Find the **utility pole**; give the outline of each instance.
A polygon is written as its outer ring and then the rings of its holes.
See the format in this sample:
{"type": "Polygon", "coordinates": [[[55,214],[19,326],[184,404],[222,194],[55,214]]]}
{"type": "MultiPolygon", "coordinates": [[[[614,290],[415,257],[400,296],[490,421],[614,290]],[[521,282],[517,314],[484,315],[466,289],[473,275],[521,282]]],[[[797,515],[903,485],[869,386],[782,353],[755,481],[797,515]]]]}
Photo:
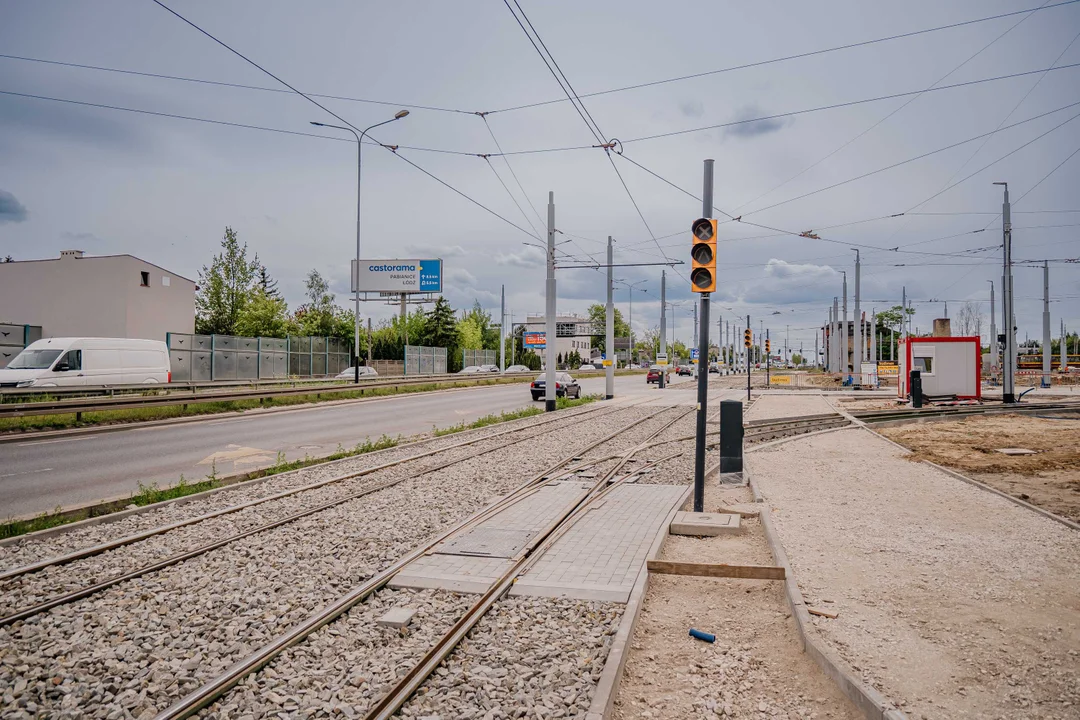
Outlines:
{"type": "Polygon", "coordinates": [[[516,336],[515,338],[514,334],[514,330],[513,311],[510,314],[510,322],[511,354],[511,365],[515,365],[516,336]]]}
{"type": "Polygon", "coordinates": [[[553,195],[553,191],[549,191],[549,199],[547,217],[548,224],[547,233],[547,273],[546,278],[545,359],[546,365],[545,388],[545,410],[551,412],[557,408],[556,366],[556,292],[555,265],[555,209],[553,195]]]}
{"type": "Polygon", "coordinates": [[[995,317],[995,310],[994,287],[993,281],[989,279],[990,289],[990,330],[989,353],[991,368],[991,376],[994,372],[994,368],[999,365],[998,344],[995,317]]]}
{"type": "Polygon", "coordinates": [[[1066,372],[1068,368],[1067,341],[1066,327],[1063,318],[1061,321],[1061,337],[1059,346],[1060,356],[1059,371],[1062,373],[1066,372]]]}
{"type": "Polygon", "coordinates": [[[1011,251],[1012,232],[1011,221],[1011,211],[1007,183],[999,182],[994,184],[1004,186],[1004,192],[1002,216],[1003,230],[1003,280],[1002,284],[1003,302],[1003,323],[1005,330],[1005,343],[1003,365],[1003,390],[1002,399],[1004,403],[1012,403],[1016,401],[1014,389],[1016,363],[1015,340],[1015,320],[1013,312],[1013,287],[1011,251]]]}
{"type": "Polygon", "coordinates": [[[506,340],[505,327],[506,314],[505,307],[505,285],[501,285],[501,289],[500,342],[499,364],[500,366],[500,372],[505,372],[506,367],[505,362],[505,338],[506,340]]]}
{"type": "Polygon", "coordinates": [[[372,362],[372,321],[370,317],[367,320],[367,364],[369,367],[373,367],[372,362]]]}
{"type": "MultiPolygon", "coordinates": [[[[666,356],[667,351],[666,342],[666,270],[662,270],[660,298],[661,300],[661,311],[659,349],[659,354],[666,356]]],[[[662,391],[665,387],[667,369],[667,365],[659,365],[659,357],[657,359],[660,370],[659,386],[662,391]]]]}
{"type": "MultiPolygon", "coordinates": [[[[697,404],[693,511],[704,512],[704,498],[708,389],[708,371],[709,307],[711,292],[700,293],[700,313],[695,310],[695,335],[698,330],[698,318],[700,314],[700,333],[697,337],[698,350],[697,381],[697,404]]],[[[703,218],[712,218],[714,160],[705,159],[703,171],[703,218]]]]}
{"type": "Polygon", "coordinates": [[[829,346],[832,365],[832,373],[840,373],[839,324],[839,301],[837,296],[834,297],[832,312],[832,330],[829,346]]]}
{"type": "Polygon", "coordinates": [[[868,350],[868,361],[872,362],[876,364],[879,358],[879,352],[876,318],[876,307],[873,307],[871,317],[871,331],[872,335],[871,342],[871,350],[868,350]]]}
{"type": "MultiPolygon", "coordinates": [[[[400,300],[400,317],[404,342],[404,347],[408,346],[407,310],[407,293],[401,293],[400,300]]],[[[403,352],[403,358],[404,356],[404,350],[403,352]]]]}
{"type": "Polygon", "coordinates": [[[854,321],[856,326],[855,335],[855,352],[853,353],[854,373],[857,382],[861,384],[862,363],[864,352],[864,330],[861,313],[860,279],[861,271],[860,251],[856,249],[854,300],[854,321]]]}
{"type": "Polygon", "coordinates": [[[614,333],[613,277],[613,239],[609,235],[607,246],[607,292],[604,366],[605,372],[605,398],[611,400],[614,396],[614,366],[615,362],[614,333]]]}
{"type": "Polygon", "coordinates": [[[1050,319],[1049,296],[1049,278],[1048,261],[1044,261],[1044,287],[1043,310],[1043,372],[1041,385],[1045,388],[1050,387],[1051,383],[1051,336],[1050,319]]]}
{"type": "Polygon", "coordinates": [[[770,384],[770,375],[771,353],[771,344],[769,340],[769,332],[767,329],[765,337],[766,339],[766,388],[768,388],[770,384]]]}
{"type": "Polygon", "coordinates": [[[843,292],[841,338],[841,373],[845,374],[849,372],[848,361],[848,309],[847,305],[848,299],[847,282],[846,271],[842,271],[843,277],[843,292]]]}

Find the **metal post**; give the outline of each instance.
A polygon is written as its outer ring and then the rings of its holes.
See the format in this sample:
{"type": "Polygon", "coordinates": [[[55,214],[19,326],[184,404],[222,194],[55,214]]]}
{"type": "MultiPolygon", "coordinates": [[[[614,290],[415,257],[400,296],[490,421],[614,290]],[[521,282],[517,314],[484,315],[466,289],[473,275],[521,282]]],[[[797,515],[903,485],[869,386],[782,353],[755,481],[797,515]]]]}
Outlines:
{"type": "Polygon", "coordinates": [[[547,217],[548,225],[547,234],[546,315],[546,332],[545,351],[546,365],[545,388],[545,411],[554,411],[557,405],[556,368],[556,295],[555,264],[555,209],[553,197],[553,191],[549,191],[549,199],[547,217]]]}
{"type": "Polygon", "coordinates": [[[989,280],[990,286],[990,329],[989,350],[991,377],[994,372],[994,368],[998,366],[998,345],[995,316],[994,284],[992,280],[989,280]]]}
{"type": "Polygon", "coordinates": [[[1012,236],[1011,213],[1007,183],[999,183],[1004,185],[1004,193],[1002,217],[1003,227],[1004,262],[1003,303],[1003,322],[1005,330],[1005,356],[1003,362],[1003,392],[1002,399],[1004,403],[1015,403],[1014,383],[1016,366],[1015,321],[1013,310],[1013,287],[1011,249],[1012,236]]]}
{"type": "Polygon", "coordinates": [[[1052,356],[1051,351],[1051,337],[1050,320],[1049,297],[1049,278],[1048,261],[1044,261],[1044,277],[1043,328],[1043,372],[1041,385],[1045,388],[1050,386],[1051,360],[1052,356]]]}
{"type": "Polygon", "coordinates": [[[728,473],[743,473],[743,439],[744,431],[742,418],[743,414],[743,406],[741,402],[723,399],[720,403],[720,464],[719,471],[722,475],[728,473]]]}
{"type": "MultiPolygon", "coordinates": [[[[698,354],[697,377],[698,381],[695,456],[694,489],[693,512],[704,512],[704,490],[708,380],[707,366],[709,333],[709,306],[711,293],[701,293],[700,304],[700,313],[695,313],[695,331],[701,330],[697,338],[698,346],[698,354]],[[700,326],[698,326],[698,315],[700,315],[700,326]]],[[[704,162],[703,183],[703,210],[702,217],[712,217],[713,195],[713,179],[714,161],[707,158],[704,162]]]]}
{"type": "Polygon", "coordinates": [[[864,351],[864,331],[861,314],[860,279],[861,269],[860,250],[856,250],[854,301],[854,321],[856,326],[855,335],[855,352],[853,353],[854,373],[857,383],[861,382],[862,363],[864,351]]]}
{"type": "Polygon", "coordinates": [[[354,359],[354,384],[359,384],[359,367],[360,309],[359,277],[361,249],[361,167],[362,138],[357,136],[357,168],[356,239],[356,265],[355,276],[353,280],[354,298],[354,340],[356,351],[354,359]]]}
{"type": "Polygon", "coordinates": [[[1062,318],[1061,323],[1061,330],[1059,346],[1060,355],[1059,372],[1063,373],[1067,371],[1068,367],[1067,348],[1067,336],[1066,336],[1064,320],[1062,318]]]}
{"type": "Polygon", "coordinates": [[[505,322],[506,318],[505,305],[505,285],[501,285],[501,292],[500,319],[500,325],[499,336],[500,334],[499,358],[500,372],[505,372],[505,322]]]}
{"type": "Polygon", "coordinates": [[[372,360],[372,320],[369,316],[367,323],[367,366],[373,367],[372,360]]]}
{"type": "Polygon", "coordinates": [[[606,316],[605,351],[604,360],[611,363],[605,365],[605,389],[606,399],[612,399],[614,395],[614,368],[615,361],[614,332],[613,276],[613,239],[609,235],[607,247],[607,293],[606,316]]]}
{"type": "MultiPolygon", "coordinates": [[[[770,376],[771,354],[771,348],[766,351],[766,387],[769,387],[770,383],[770,376]]],[[[769,344],[769,332],[767,329],[765,337],[767,345],[769,344]]]]}
{"type": "MultiPolygon", "coordinates": [[[[660,324],[659,353],[666,355],[667,350],[666,341],[666,270],[662,270],[660,298],[661,302],[661,317],[660,324]]],[[[665,385],[667,365],[662,365],[660,369],[659,385],[660,389],[664,389],[665,385]]]]}
{"type": "Polygon", "coordinates": [[[629,343],[628,360],[627,365],[634,364],[634,346],[632,320],[632,299],[633,287],[629,286],[629,317],[628,321],[629,327],[629,343]]]}

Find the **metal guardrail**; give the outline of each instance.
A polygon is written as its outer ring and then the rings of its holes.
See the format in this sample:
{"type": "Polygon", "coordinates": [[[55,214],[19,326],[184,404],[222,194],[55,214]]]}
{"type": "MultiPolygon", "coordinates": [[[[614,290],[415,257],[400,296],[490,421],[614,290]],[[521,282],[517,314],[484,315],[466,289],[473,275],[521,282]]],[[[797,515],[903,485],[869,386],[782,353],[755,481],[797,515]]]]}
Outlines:
{"type": "Polygon", "coordinates": [[[106,396],[113,397],[117,395],[155,393],[161,395],[176,391],[190,393],[206,390],[238,388],[251,388],[281,386],[313,386],[344,382],[336,377],[318,378],[245,380],[206,382],[174,382],[166,384],[137,384],[53,387],[0,388],[0,404],[15,402],[12,398],[25,398],[53,396],[106,396]]]}
{"type": "Polygon", "coordinates": [[[166,394],[142,395],[120,395],[107,398],[99,397],[48,400],[20,403],[0,403],[0,417],[26,417],[55,414],[93,412],[110,410],[244,400],[259,400],[295,396],[313,395],[320,396],[383,388],[396,388],[428,384],[443,385],[460,384],[477,385],[501,378],[510,378],[523,381],[533,376],[532,372],[507,374],[476,374],[462,375],[454,374],[408,378],[363,380],[359,383],[309,385],[272,389],[199,391],[199,385],[187,391],[172,390],[166,394]]]}

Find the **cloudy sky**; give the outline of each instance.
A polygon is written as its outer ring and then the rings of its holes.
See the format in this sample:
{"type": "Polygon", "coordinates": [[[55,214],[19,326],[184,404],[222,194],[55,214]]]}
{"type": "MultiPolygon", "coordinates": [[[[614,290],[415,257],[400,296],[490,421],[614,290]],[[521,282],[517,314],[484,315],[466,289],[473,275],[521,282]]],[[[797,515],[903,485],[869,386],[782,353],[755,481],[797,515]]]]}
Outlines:
{"type": "MultiPolygon", "coordinates": [[[[571,104],[507,5],[497,0],[462,2],[217,2],[186,0],[172,9],[361,129],[408,108],[411,115],[373,133],[378,142],[401,146],[396,153],[374,145],[363,148],[364,257],[443,257],[445,293],[454,304],[496,307],[502,283],[515,318],[543,311],[543,252],[525,243],[542,242],[548,191],[554,191],[560,255],[568,265],[602,261],[606,236],[614,236],[618,264],[688,260],[690,222],[701,213],[700,195],[703,158],[714,158],[722,269],[711,317],[746,316],[809,348],[847,269],[853,293],[855,248],[861,248],[866,309],[897,304],[905,285],[923,329],[944,311],[974,300],[988,316],[989,280],[1000,285],[1001,181],[1008,181],[1014,204],[1014,259],[1062,261],[1080,252],[1080,40],[1080,2],[983,0],[794,3],[517,1],[582,102],[588,121],[571,104]],[[612,154],[598,148],[597,138],[620,141],[612,154]],[[910,32],[916,35],[832,50],[910,32]]],[[[344,301],[355,242],[356,156],[352,136],[308,124],[339,121],[149,0],[54,1],[0,0],[0,252],[21,259],[52,257],[70,247],[92,254],[130,253],[192,278],[214,253],[227,224],[258,254],[293,304],[301,299],[305,272],[318,268],[344,301]]],[[[1051,263],[1052,321],[1080,329],[1080,263],[1051,263]]],[[[633,321],[638,332],[659,323],[659,267],[618,267],[616,277],[635,283],[633,321]]],[[[559,271],[559,310],[579,312],[604,297],[603,275],[589,268],[559,271]]],[[[1019,336],[1041,334],[1042,270],[1022,265],[1015,272],[1019,336]]],[[[685,266],[667,270],[680,339],[691,339],[691,295],[685,266]]],[[[394,311],[372,302],[365,308],[378,319],[394,311]]],[[[620,287],[615,299],[626,313],[628,290],[620,287]]]]}

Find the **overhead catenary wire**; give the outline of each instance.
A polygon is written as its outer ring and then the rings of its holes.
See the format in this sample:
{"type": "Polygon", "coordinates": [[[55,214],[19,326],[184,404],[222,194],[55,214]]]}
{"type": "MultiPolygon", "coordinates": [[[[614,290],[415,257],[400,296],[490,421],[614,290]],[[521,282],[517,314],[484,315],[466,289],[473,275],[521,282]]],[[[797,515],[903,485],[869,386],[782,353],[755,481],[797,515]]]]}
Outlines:
{"type": "MultiPolygon", "coordinates": [[[[159,0],[150,0],[157,5],[210,39],[280,83],[290,89],[344,124],[354,129],[358,129],[353,124],[296,88],[229,45],[175,11],[159,0]]],[[[381,145],[385,149],[390,150],[395,156],[400,158],[411,166],[505,223],[532,237],[531,233],[433,174],[402,155],[391,146],[381,145]]]]}
{"type": "MultiPolygon", "coordinates": [[[[760,61],[733,66],[654,81],[630,85],[582,94],[581,98],[595,97],[672,83],[795,60],[907,38],[945,30],[952,29],[1038,11],[1043,11],[1073,4],[1079,0],[1067,0],[1058,3],[1019,10],[953,23],[862,41],[760,61]]],[[[504,113],[565,102],[567,98],[559,98],[489,111],[485,114],[504,113]]]]}

